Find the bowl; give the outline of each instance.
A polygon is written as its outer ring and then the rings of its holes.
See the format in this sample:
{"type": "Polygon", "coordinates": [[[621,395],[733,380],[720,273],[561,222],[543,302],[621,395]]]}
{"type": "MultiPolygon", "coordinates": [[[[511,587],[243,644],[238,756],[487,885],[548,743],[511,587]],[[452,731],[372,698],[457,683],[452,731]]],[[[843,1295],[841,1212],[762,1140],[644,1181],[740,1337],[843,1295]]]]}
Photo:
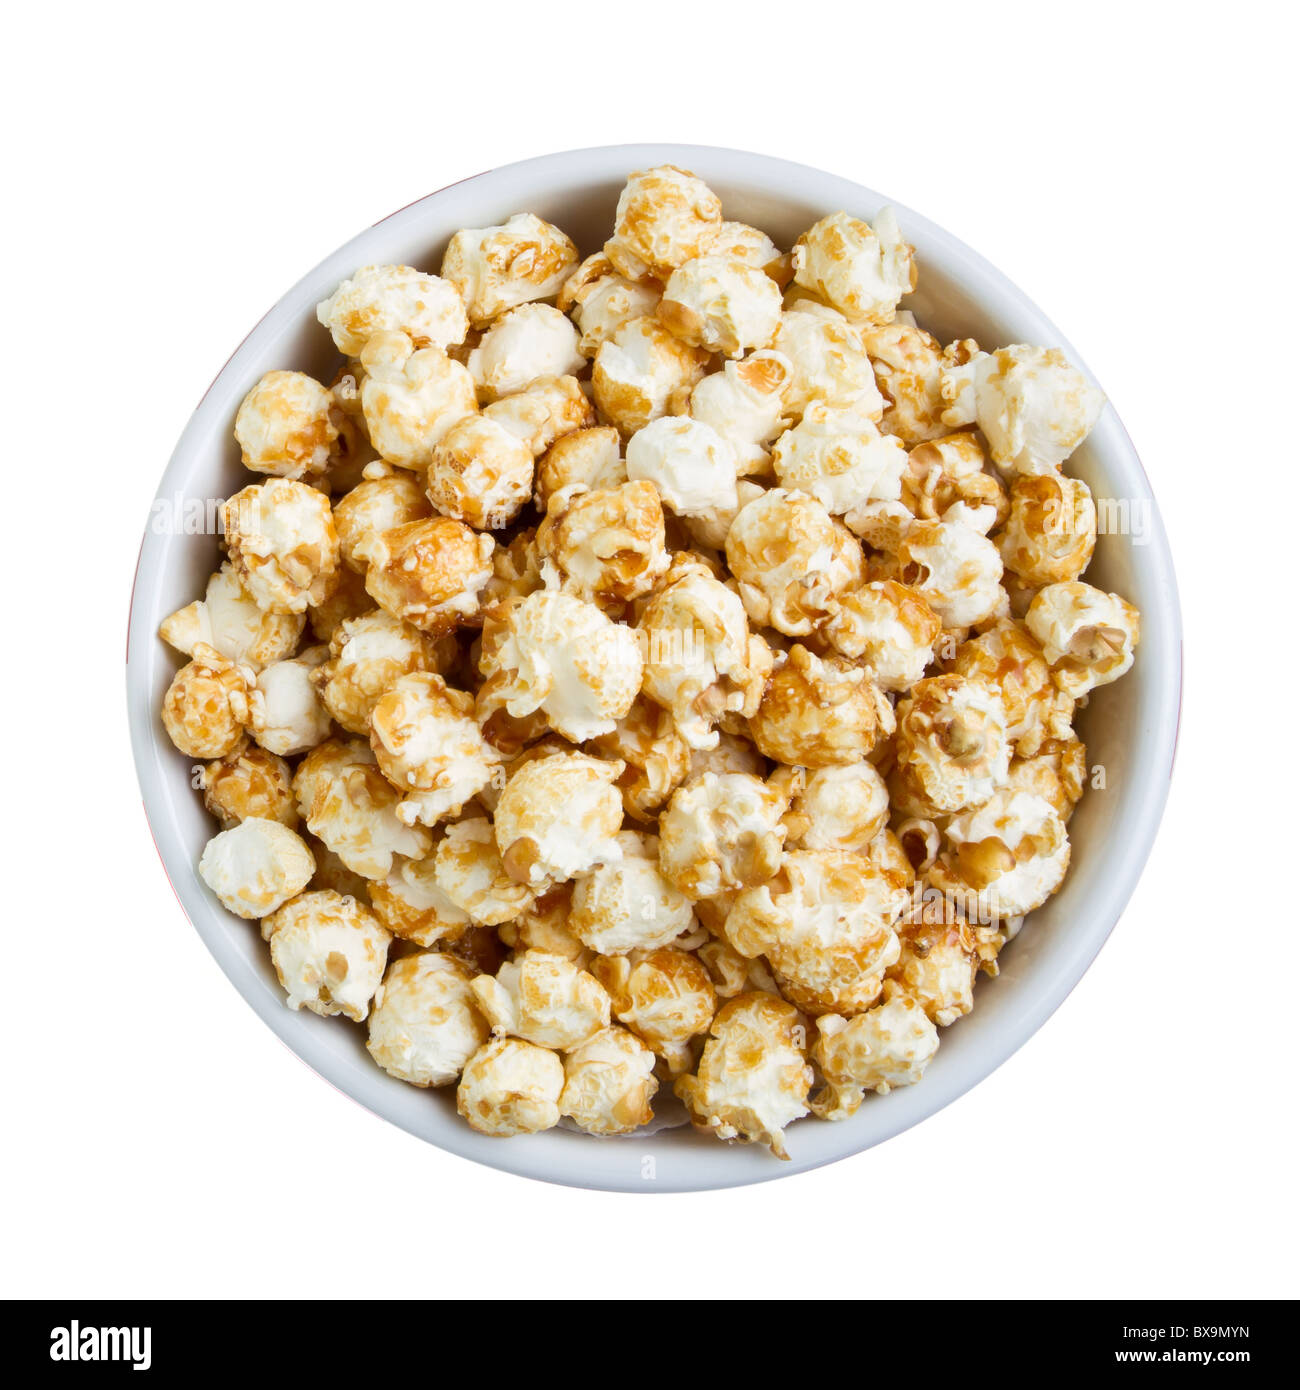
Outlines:
{"type": "MultiPolygon", "coordinates": [[[[131,603],[127,663],[129,722],[145,809],[163,863],[184,911],[225,974],[271,1029],[313,1069],[369,1109],[429,1143],[480,1163],[537,1179],[594,1189],[661,1192],[722,1188],[775,1179],[860,1153],[928,1117],[989,1075],[1043,1024],[1085,972],[1119,918],[1148,856],[1167,795],[1178,726],[1181,683],[1180,611],[1171,559],[1146,476],[1122,424],[1110,406],[1069,466],[1131,531],[1102,535],[1086,579],[1139,605],[1144,631],[1135,666],[1123,680],[1096,691],[1080,721],[1090,766],[1104,766],[1107,788],[1086,794],[1071,823],[1074,863],[1062,890],[1038,911],[1002,955],[1000,976],[980,983],[975,1011],[943,1032],[943,1043],[921,1084],[868,1099],[853,1118],[836,1124],[805,1118],[786,1132],[791,1159],[782,1163],[761,1146],[725,1145],[685,1127],[602,1140],[562,1129],[504,1140],[478,1135],[456,1115],[451,1087],[431,1093],[391,1079],[370,1060],[357,1026],[288,1009],[256,927],[227,913],[197,876],[195,863],[214,826],[191,785],[191,762],[172,747],[158,717],[161,698],[180,660],[156,635],[161,618],[199,596],[218,559],[215,534],[190,534],[206,501],[227,497],[248,481],[231,432],[236,409],[248,389],[271,368],[298,368],[328,381],[341,360],[314,315],[315,305],[361,264],[396,262],[437,270],[447,240],[457,228],[496,224],[515,211],[532,211],[566,229],[585,254],[600,247],[611,228],[617,196],[629,171],[667,162],[692,169],[720,194],[727,217],[760,226],[784,247],[822,215],[841,208],[870,219],[891,199],[830,173],[758,154],[691,145],[629,145],[563,152],[489,171],[427,196],[367,229],[308,273],[253,328],[201,399],[163,475],[141,549],[131,603]]],[[[942,229],[895,202],[904,235],[916,246],[921,283],[905,303],[942,342],[969,335],[988,345],[1022,342],[1061,347],[1086,374],[1087,368],[1054,325],[1002,273],[942,229]]]]}

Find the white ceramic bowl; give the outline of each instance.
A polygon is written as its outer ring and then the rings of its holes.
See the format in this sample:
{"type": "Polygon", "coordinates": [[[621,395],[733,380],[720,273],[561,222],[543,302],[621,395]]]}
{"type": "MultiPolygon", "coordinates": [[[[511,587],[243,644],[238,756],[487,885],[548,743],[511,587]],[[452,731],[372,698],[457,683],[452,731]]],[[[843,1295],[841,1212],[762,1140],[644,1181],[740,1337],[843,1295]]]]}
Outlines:
{"type": "MultiPolygon", "coordinates": [[[[1068,465],[1101,496],[1151,508],[1145,545],[1119,534],[1101,537],[1087,580],[1135,601],[1144,619],[1136,666],[1123,680],[1096,693],[1080,724],[1091,763],[1105,765],[1107,789],[1086,794],[1071,824],[1073,864],[1065,885],[1001,956],[1001,975],[978,985],[976,1011],[942,1033],[943,1043],[922,1084],[868,1100],[851,1120],[834,1125],[807,1118],[788,1130],[789,1163],[756,1146],[724,1145],[686,1128],[605,1141],[562,1130],[502,1141],[477,1135],[456,1115],[451,1091],[428,1092],[392,1080],[370,1061],[360,1027],[287,1009],[256,928],[226,913],[196,875],[195,864],[214,827],[190,784],[190,766],[163,733],[157,710],[179,658],[155,636],[161,618],[199,596],[218,559],[215,538],[150,527],[145,534],[132,598],[127,666],[130,727],[145,806],[160,855],[182,906],[226,975],[275,1033],[318,1073],[376,1113],[444,1149],[501,1169],[559,1183],[610,1190],[683,1191],[742,1185],[803,1171],[865,1150],[931,1115],[991,1073],[1048,1018],[1083,974],[1120,916],[1147,858],[1166,798],[1178,726],[1181,679],[1180,619],[1171,557],[1141,464],[1116,414],[1108,406],[1094,432],[1068,465]]],[[[199,403],[159,484],[158,499],[227,497],[247,481],[232,434],[233,415],[246,391],[269,368],[298,368],[328,380],[340,359],[314,315],[315,304],[362,263],[400,262],[436,270],[448,237],[459,227],[490,225],[524,209],[556,222],[588,253],[607,237],[619,191],[629,171],[666,162],[692,168],[721,195],[727,217],[758,225],[785,246],[820,216],[840,208],[870,218],[890,200],[866,188],[816,169],[759,155],[701,146],[638,145],[563,152],[487,172],[425,197],[366,230],[306,275],[256,324],[199,403]]],[[[1065,338],[1019,290],[981,257],[924,218],[895,204],[904,233],[917,249],[921,284],[907,303],[942,341],[970,335],[989,346],[1017,342],[1060,346],[1082,366],[1065,338]]]]}

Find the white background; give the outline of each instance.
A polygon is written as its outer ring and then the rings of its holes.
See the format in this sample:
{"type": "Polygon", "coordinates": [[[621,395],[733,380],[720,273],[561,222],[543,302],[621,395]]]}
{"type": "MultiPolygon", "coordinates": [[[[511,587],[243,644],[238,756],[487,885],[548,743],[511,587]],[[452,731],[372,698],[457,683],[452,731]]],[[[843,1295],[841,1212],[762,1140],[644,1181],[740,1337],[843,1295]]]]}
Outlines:
{"type": "Polygon", "coordinates": [[[9,1295],[932,1296],[1296,1295],[1296,1142],[1295,659],[1289,612],[1296,570],[1296,245],[1292,22],[1280,5],[681,5],[266,4],[73,7],[7,21],[4,353],[4,827],[6,902],[0,962],[4,1145],[0,1147],[1,1289],[9,1295]],[[1057,1015],[1002,1070],[930,1122],[855,1160],[758,1189],[675,1197],[622,1197],[551,1188],[470,1166],[385,1125],[316,1078],[272,1037],[221,975],[178,910],[151,845],[126,745],[122,662],[132,570],[154,486],[191,409],[242,335],[301,273],[365,225],[439,186],[495,165],[558,148],[651,139],[734,145],[812,163],[877,188],[944,225],[1007,271],[1073,339],[1126,421],[1161,500],[1180,576],[1188,649],[1183,734],[1172,802],[1145,877],[1111,942],[1057,1015]]]}

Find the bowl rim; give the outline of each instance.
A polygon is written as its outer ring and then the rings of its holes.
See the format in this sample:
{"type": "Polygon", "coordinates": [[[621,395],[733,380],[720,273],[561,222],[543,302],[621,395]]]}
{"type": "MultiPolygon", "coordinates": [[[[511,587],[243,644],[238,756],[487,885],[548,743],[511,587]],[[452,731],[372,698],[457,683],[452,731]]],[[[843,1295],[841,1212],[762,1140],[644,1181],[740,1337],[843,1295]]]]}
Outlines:
{"type": "MultiPolygon", "coordinates": [[[[378,1098],[362,1099],[350,1088],[336,1055],[300,1024],[300,1016],[246,985],[246,963],[233,946],[229,916],[207,898],[167,809],[166,785],[155,713],[139,695],[147,684],[147,646],[157,640],[156,629],[138,595],[151,589],[163,569],[160,539],[145,526],[131,590],[126,660],[128,718],[135,766],[150,834],[180,908],[228,979],[277,1037],[307,1066],[363,1107],[436,1147],[504,1172],[566,1186],[606,1191],[665,1192],[717,1190],[773,1180],[820,1167],[867,1150],[933,1115],[984,1080],[1018,1050],[1064,1002],[1112,933],[1145,867],[1167,802],[1179,734],[1183,678],[1181,613],[1172,558],[1159,509],[1140,458],[1113,406],[1108,403],[1091,438],[1121,472],[1140,484],[1151,508],[1150,537],[1140,561],[1160,598],[1159,624],[1144,622],[1143,648],[1158,721],[1150,740],[1139,748],[1145,774],[1139,785],[1136,829],[1105,879],[1053,972],[979,1051],[939,1084],[896,1090],[869,1133],[849,1123],[816,1127],[830,1132],[814,1153],[796,1154],[786,1163],[735,1145],[707,1144],[676,1172],[650,1182],[600,1158],[613,1142],[568,1135],[590,1152],[539,1147],[549,1134],[503,1142],[478,1135],[459,1120],[435,1137],[407,1122],[378,1098]]],[[[980,302],[1011,303],[1021,317],[1035,319],[1040,341],[1058,345],[1091,380],[1096,380],[1077,351],[1029,297],[979,253],[919,213],[852,180],[794,161],[718,146],[675,143],[635,143],[580,148],[535,156],[468,176],[418,198],[358,233],[307,272],[262,315],[211,381],[182,432],[153,496],[166,497],[183,485],[190,460],[215,430],[229,429],[229,413],[215,388],[239,375],[279,327],[315,305],[322,281],[342,279],[366,259],[358,253],[376,227],[424,223],[439,198],[467,183],[500,185],[503,205],[514,187],[545,173],[551,178],[622,179],[633,169],[667,163],[700,169],[707,181],[711,168],[724,163],[727,179],[767,190],[807,189],[824,206],[894,207],[911,240],[941,250],[946,262],[961,261],[963,286],[980,302]]]]}

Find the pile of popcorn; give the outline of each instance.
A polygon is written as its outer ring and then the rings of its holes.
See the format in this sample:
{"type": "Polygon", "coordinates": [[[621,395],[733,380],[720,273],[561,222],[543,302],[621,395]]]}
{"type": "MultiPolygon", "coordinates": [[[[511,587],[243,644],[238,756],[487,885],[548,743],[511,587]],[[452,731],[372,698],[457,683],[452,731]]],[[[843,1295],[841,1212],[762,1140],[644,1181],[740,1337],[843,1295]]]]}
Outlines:
{"type": "Polygon", "coordinates": [[[1132,666],[1140,616],[1126,600],[1081,582],[1097,537],[1090,489],[1061,468],[1097,421],[1104,397],[1054,348],[937,342],[899,304],[918,274],[893,213],[824,216],[785,254],[758,228],[724,220],[719,198],[690,172],[666,165],[630,176],[604,249],[583,259],[565,232],[529,213],[453,235],[437,275],[398,265],[363,266],[317,308],[345,362],[331,383],[273,370],[248,392],[233,426],[253,481],[224,505],[224,559],[202,598],[164,620],[160,635],[188,658],[166,692],[161,718],[219,825],[197,868],[222,905],[260,926],[289,1006],[363,1022],[376,1064],[415,1087],[455,1086],[459,1114],[480,1133],[507,1136],[572,1125],[594,1135],[624,1135],[651,1121],[656,1092],[675,1093],[699,1130],[786,1153],[783,1129],[802,1115],[843,1120],[871,1093],[915,1083],[1023,920],[1060,887],[1069,863],[1068,821],[1085,785],[1085,751],[1071,725],[1077,708],[1132,666]]]}

